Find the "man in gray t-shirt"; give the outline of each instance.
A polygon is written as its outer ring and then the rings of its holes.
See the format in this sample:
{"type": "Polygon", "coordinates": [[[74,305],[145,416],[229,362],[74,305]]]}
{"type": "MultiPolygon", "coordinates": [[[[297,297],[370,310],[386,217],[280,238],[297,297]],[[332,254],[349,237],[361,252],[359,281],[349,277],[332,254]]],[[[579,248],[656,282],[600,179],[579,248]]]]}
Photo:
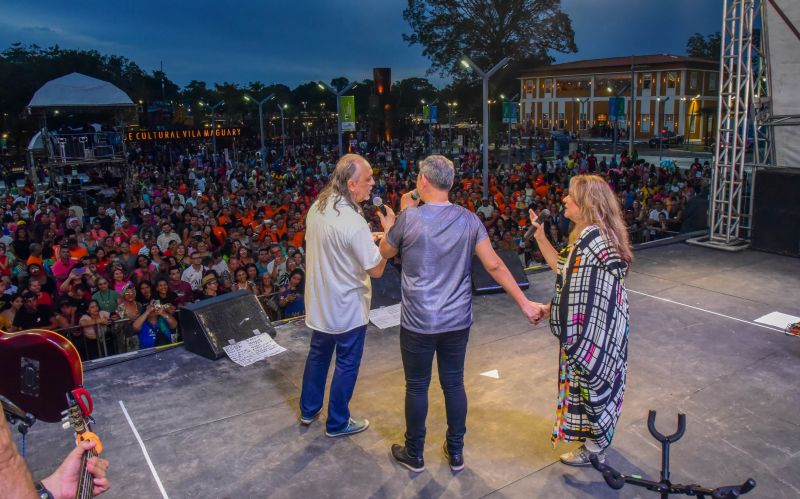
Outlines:
{"type": "Polygon", "coordinates": [[[449,202],[448,194],[453,183],[454,171],[452,162],[441,155],[433,155],[421,161],[415,200],[413,193],[406,193],[401,200],[401,214],[381,242],[380,251],[384,258],[390,258],[402,251],[402,306],[400,343],[406,381],[405,411],[407,428],[405,446],[392,445],[392,455],[398,463],[415,472],[424,470],[423,456],[428,387],[430,383],[433,357],[436,353],[440,380],[444,393],[448,427],[444,451],[453,470],[463,469],[463,440],[466,429],[467,400],[463,382],[464,362],[472,315],[471,272],[472,257],[475,253],[487,271],[507,292],[531,323],[536,323],[540,318],[538,306],[527,299],[502,261],[492,248],[485,229],[475,214],[449,202]]]}

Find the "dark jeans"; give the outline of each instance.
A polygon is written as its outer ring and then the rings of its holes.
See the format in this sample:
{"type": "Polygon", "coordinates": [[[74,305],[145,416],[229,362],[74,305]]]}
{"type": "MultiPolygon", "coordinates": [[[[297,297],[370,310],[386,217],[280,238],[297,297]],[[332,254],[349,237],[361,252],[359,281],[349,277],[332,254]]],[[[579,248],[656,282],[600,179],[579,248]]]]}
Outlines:
{"type": "Polygon", "coordinates": [[[462,452],[466,430],[467,400],[463,380],[465,357],[470,329],[434,334],[422,334],[409,331],[401,327],[400,343],[406,382],[405,410],[406,422],[405,445],[411,455],[423,457],[426,428],[425,423],[428,410],[428,390],[431,379],[433,357],[436,353],[440,383],[444,396],[448,428],[446,437],[448,450],[451,454],[458,454],[462,452]]]}
{"type": "Polygon", "coordinates": [[[313,330],[310,345],[310,349],[305,367],[300,404],[301,416],[310,418],[322,408],[325,386],[332,355],[336,350],[336,364],[331,384],[326,425],[328,431],[339,431],[347,426],[350,418],[349,405],[355,386],[363,352],[366,329],[366,324],[342,334],[329,334],[313,330]]]}

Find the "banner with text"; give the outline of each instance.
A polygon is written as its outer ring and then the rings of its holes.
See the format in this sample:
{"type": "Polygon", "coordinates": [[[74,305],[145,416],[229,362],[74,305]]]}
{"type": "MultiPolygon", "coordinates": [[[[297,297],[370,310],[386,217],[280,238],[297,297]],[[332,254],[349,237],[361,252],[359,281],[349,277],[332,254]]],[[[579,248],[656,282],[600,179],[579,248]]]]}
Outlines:
{"type": "Polygon", "coordinates": [[[505,124],[512,124],[518,122],[518,115],[519,105],[515,102],[503,102],[502,115],[502,122],[505,124]]]}
{"type": "Polygon", "coordinates": [[[125,134],[125,140],[130,141],[145,141],[168,140],[193,139],[200,139],[211,138],[215,136],[218,138],[235,137],[241,136],[242,128],[204,128],[202,129],[172,130],[159,130],[155,131],[145,130],[132,131],[125,134]]]}
{"type": "Polygon", "coordinates": [[[355,114],[355,105],[354,96],[350,95],[351,96],[344,96],[340,97],[341,126],[343,131],[356,131],[355,114]]]}

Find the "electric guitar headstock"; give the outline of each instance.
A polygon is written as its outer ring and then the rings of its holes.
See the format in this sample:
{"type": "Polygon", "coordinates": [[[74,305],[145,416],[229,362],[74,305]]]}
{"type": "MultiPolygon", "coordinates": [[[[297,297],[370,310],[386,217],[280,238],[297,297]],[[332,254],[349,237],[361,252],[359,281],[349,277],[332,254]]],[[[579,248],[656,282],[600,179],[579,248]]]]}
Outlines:
{"type": "Polygon", "coordinates": [[[95,422],[91,415],[93,411],[93,403],[90,395],[84,388],[80,387],[69,392],[67,396],[68,409],[62,413],[64,417],[62,426],[66,429],[71,429],[75,432],[76,446],[83,442],[94,442],[96,446],[83,454],[79,477],[80,477],[76,494],[76,499],[88,499],[93,497],[93,477],[87,470],[87,464],[90,459],[101,454],[103,449],[102,443],[99,438],[92,430],[92,426],[95,422]]]}

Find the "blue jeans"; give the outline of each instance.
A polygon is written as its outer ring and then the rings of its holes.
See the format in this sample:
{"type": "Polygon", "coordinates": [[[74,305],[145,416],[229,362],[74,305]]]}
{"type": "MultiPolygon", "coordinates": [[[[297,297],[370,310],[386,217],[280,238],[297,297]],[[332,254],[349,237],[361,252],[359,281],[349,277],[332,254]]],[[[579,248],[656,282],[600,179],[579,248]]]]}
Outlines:
{"type": "Polygon", "coordinates": [[[330,334],[317,331],[312,332],[309,353],[305,367],[300,404],[301,417],[311,418],[322,408],[325,386],[332,355],[336,350],[336,365],[330,388],[328,415],[326,423],[327,430],[332,432],[339,431],[347,427],[350,418],[349,405],[357,378],[363,353],[366,324],[341,334],[330,334]]]}
{"type": "Polygon", "coordinates": [[[406,382],[405,411],[406,421],[405,446],[412,456],[422,457],[426,432],[425,422],[428,410],[428,390],[431,379],[433,357],[436,353],[440,383],[444,396],[448,428],[446,437],[448,450],[451,454],[462,454],[466,429],[467,401],[463,379],[465,356],[470,329],[434,334],[422,334],[409,331],[401,326],[400,343],[406,382]]]}

